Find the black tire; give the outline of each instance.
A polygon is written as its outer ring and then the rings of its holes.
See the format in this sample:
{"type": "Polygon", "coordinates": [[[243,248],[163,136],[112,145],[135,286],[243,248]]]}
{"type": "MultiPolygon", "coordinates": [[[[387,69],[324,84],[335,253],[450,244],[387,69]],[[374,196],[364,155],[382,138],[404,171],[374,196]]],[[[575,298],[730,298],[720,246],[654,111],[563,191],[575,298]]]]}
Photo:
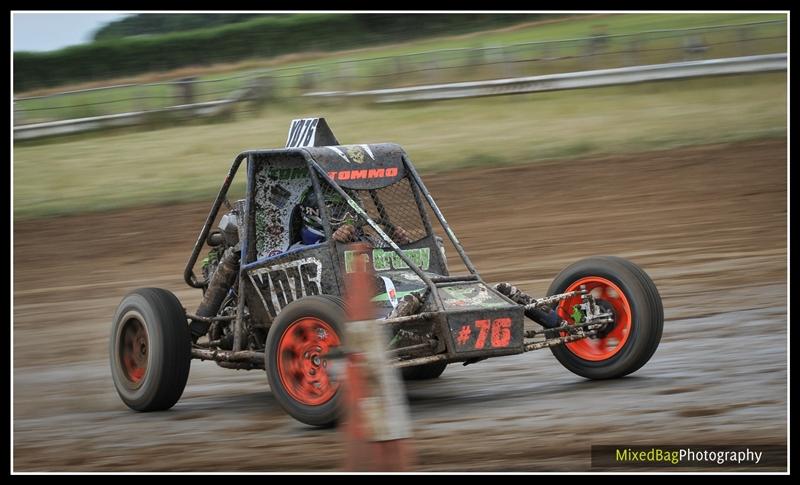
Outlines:
{"type": "Polygon", "coordinates": [[[605,256],[606,259],[617,262],[627,267],[639,277],[640,281],[648,294],[654,310],[654,314],[658,316],[660,323],[656,328],[652,338],[653,339],[650,346],[650,352],[644,360],[643,365],[650,359],[657,349],[661,339],[663,331],[663,325],[664,313],[662,300],[656,286],[652,280],[642,268],[630,261],[623,258],[612,256],[605,256]]]}
{"type": "MultiPolygon", "coordinates": [[[[286,306],[275,319],[268,333],[265,349],[265,359],[267,378],[274,397],[286,412],[299,421],[313,426],[328,427],[335,424],[340,413],[341,390],[337,383],[331,379],[332,395],[324,401],[313,402],[326,396],[326,391],[321,392],[319,396],[314,396],[303,390],[300,381],[310,382],[317,379],[328,377],[324,350],[318,355],[320,364],[314,367],[315,377],[308,377],[287,371],[292,363],[305,358],[299,354],[302,347],[289,345],[283,356],[279,355],[279,350],[282,340],[295,341],[291,333],[286,332],[292,327],[299,328],[302,318],[314,318],[325,323],[334,332],[336,341],[341,342],[341,326],[346,319],[345,313],[341,299],[324,295],[301,298],[286,306]],[[285,379],[280,379],[282,371],[285,379]],[[293,389],[287,389],[287,383],[293,389]]],[[[333,341],[324,340],[330,349],[333,341]]],[[[320,342],[309,342],[309,346],[316,346],[320,342]]],[[[313,351],[309,358],[313,360],[313,351]]],[[[297,342],[303,339],[296,337],[297,342]]],[[[328,330],[325,334],[328,339],[328,330]]]]}
{"type": "Polygon", "coordinates": [[[338,296],[330,295],[326,295],[318,295],[320,298],[329,300],[338,306],[343,312],[347,312],[347,307],[345,302],[343,298],[338,296]]]}
{"type": "Polygon", "coordinates": [[[578,355],[569,348],[568,344],[551,347],[551,351],[562,365],[577,375],[591,379],[608,379],[621,377],[634,372],[643,366],[652,356],[659,345],[663,329],[663,306],[656,286],[647,274],[635,264],[622,258],[605,256],[588,258],[574,263],[558,274],[548,289],[548,295],[562,293],[575,282],[588,277],[602,278],[616,285],[621,291],[627,301],[630,312],[630,327],[624,344],[609,357],[601,360],[590,360],[578,355]]]}
{"type": "Polygon", "coordinates": [[[157,288],[140,288],[125,296],[114,315],[110,344],[110,361],[113,381],[120,398],[129,407],[137,411],[156,411],[169,409],[180,399],[188,378],[191,359],[191,338],[185,312],[178,299],[169,291],[157,288]]]}
{"type": "Polygon", "coordinates": [[[443,373],[448,364],[442,361],[425,364],[417,366],[400,368],[403,379],[408,381],[413,380],[427,380],[437,378],[443,373]]]}

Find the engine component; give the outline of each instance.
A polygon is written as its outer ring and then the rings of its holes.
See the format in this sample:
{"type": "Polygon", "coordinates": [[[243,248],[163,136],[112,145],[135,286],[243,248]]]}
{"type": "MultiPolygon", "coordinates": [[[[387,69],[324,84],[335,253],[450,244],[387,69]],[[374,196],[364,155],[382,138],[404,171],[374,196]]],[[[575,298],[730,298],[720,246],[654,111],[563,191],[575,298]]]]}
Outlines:
{"type": "Polygon", "coordinates": [[[213,247],[217,247],[223,244],[226,240],[224,235],[221,231],[217,230],[209,233],[207,240],[207,244],[213,247]]]}
{"type": "Polygon", "coordinates": [[[393,310],[387,317],[388,319],[412,315],[418,312],[422,304],[419,295],[412,293],[404,296],[393,310]]]}
{"type": "Polygon", "coordinates": [[[239,242],[238,221],[238,217],[237,212],[233,211],[226,214],[221,218],[219,226],[227,246],[234,246],[239,242]]]}
{"type": "MultiPolygon", "coordinates": [[[[202,300],[196,312],[197,315],[203,317],[212,317],[217,314],[228,292],[233,285],[239,269],[240,250],[238,245],[226,250],[219,265],[218,265],[211,278],[202,300]]],[[[192,336],[195,341],[207,332],[210,324],[206,322],[194,320],[190,325],[192,336]]]]}

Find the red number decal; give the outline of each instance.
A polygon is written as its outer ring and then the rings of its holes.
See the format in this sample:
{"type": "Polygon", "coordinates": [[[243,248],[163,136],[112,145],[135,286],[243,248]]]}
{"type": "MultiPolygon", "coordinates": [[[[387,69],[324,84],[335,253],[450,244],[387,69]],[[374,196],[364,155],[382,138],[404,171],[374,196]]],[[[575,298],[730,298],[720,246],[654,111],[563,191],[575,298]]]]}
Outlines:
{"type": "Polygon", "coordinates": [[[511,323],[511,318],[501,318],[493,320],[492,324],[492,328],[491,343],[492,347],[505,347],[509,345],[511,337],[511,333],[510,329],[511,323]]]}
{"type": "Polygon", "coordinates": [[[454,336],[457,347],[462,350],[468,350],[471,348],[477,350],[484,349],[487,345],[491,348],[501,348],[508,347],[511,342],[512,336],[512,319],[507,317],[491,320],[487,319],[477,320],[472,324],[468,324],[462,325],[458,332],[455,332],[454,336]],[[475,335],[474,344],[470,342],[475,335]]]}
{"type": "Polygon", "coordinates": [[[480,331],[479,335],[475,343],[475,349],[482,349],[485,344],[486,338],[489,332],[490,324],[488,320],[476,320],[475,325],[480,331]]]}
{"type": "Polygon", "coordinates": [[[457,344],[460,346],[464,346],[469,341],[471,334],[471,327],[468,325],[463,325],[457,337],[457,344]]]}

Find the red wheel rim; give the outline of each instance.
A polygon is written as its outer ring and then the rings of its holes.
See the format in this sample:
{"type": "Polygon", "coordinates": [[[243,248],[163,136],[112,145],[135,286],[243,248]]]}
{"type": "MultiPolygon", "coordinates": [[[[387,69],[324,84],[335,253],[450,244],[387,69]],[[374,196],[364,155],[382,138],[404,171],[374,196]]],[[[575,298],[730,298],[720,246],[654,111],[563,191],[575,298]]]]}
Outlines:
{"type": "Polygon", "coordinates": [[[145,327],[141,320],[135,317],[132,317],[127,319],[123,325],[120,333],[119,348],[119,355],[124,376],[131,383],[138,386],[141,382],[147,370],[148,362],[149,344],[148,335],[145,327]]]}
{"type": "MultiPolygon", "coordinates": [[[[571,284],[564,292],[577,291],[581,285],[585,285],[587,290],[597,299],[603,300],[612,306],[615,314],[615,326],[602,338],[587,338],[565,344],[568,350],[584,360],[593,361],[602,361],[612,357],[622,350],[629,337],[632,326],[632,313],[630,305],[625,295],[618,286],[604,278],[592,276],[582,278],[571,284]]],[[[580,295],[562,301],[558,307],[559,317],[571,324],[575,323],[571,314],[573,306],[582,303],[580,295]]]]}
{"type": "Polygon", "coordinates": [[[282,386],[293,399],[303,404],[312,406],[324,404],[332,398],[338,389],[339,384],[330,380],[327,370],[328,363],[326,356],[331,348],[340,345],[339,337],[329,324],[317,318],[305,317],[291,323],[281,336],[278,343],[277,368],[282,386]]]}

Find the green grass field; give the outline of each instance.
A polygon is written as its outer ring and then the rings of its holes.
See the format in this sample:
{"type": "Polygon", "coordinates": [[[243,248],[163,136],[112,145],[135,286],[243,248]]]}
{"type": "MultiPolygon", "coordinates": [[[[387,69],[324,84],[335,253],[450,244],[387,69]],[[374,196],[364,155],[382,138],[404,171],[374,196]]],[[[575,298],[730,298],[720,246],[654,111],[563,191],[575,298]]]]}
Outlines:
{"type": "MultiPolygon", "coordinates": [[[[284,98],[301,94],[301,76],[313,75],[311,90],[354,90],[544,74],[685,60],[684,36],[661,33],[638,37],[611,37],[600,54],[587,59],[585,42],[565,42],[547,48],[535,45],[519,47],[505,52],[485,52],[481,55],[460,51],[391,59],[386,57],[456,48],[478,48],[534,42],[581,38],[589,36],[599,28],[610,36],[655,30],[702,27],[782,20],[786,21],[786,14],[628,14],[582,15],[539,24],[369,48],[337,53],[304,54],[301,61],[294,55],[275,60],[253,60],[229,66],[227,70],[212,66],[196,73],[201,81],[236,76],[260,67],[273,69],[275,95],[284,98]],[[342,64],[349,60],[363,60],[357,63],[342,64]]],[[[23,124],[151,109],[178,104],[178,100],[168,98],[176,92],[170,85],[124,88],[15,103],[15,109],[28,111],[18,113],[23,124]]],[[[786,51],[786,23],[751,26],[747,29],[712,30],[702,34],[702,40],[710,46],[704,57],[713,58],[781,52],[786,51]]],[[[197,85],[197,101],[224,99],[226,91],[234,90],[245,82],[242,78],[197,85]]],[[[109,80],[110,85],[123,80],[109,80]]]]}
{"type": "MultiPolygon", "coordinates": [[[[302,105],[278,105],[260,113],[239,114],[236,121],[175,127],[152,131],[98,135],[38,144],[14,144],[14,216],[18,219],[192,200],[212,200],[236,154],[246,149],[283,147],[291,118],[325,116],[342,143],[394,142],[402,145],[423,174],[467,166],[490,166],[518,163],[533,163],[545,159],[572,159],[595,155],[666,149],[680,146],[787,136],[787,89],[785,72],[650,83],[627,86],[377,107],[357,104],[320,106],[302,105]]],[[[235,188],[241,192],[243,179],[239,176],[235,188]]]]}
{"type": "MultiPolygon", "coordinates": [[[[437,38],[400,45],[386,46],[369,50],[371,56],[398,55],[430,50],[454,48],[469,46],[474,47],[586,37],[592,34],[595,26],[603,26],[606,33],[610,35],[634,33],[642,31],[666,29],[678,29],[787,19],[785,14],[725,14],[721,13],[701,14],[621,14],[581,15],[544,24],[514,29],[501,29],[497,31],[469,34],[447,38],[437,38]]],[[[354,55],[349,57],[355,59],[362,57],[354,55]]]]}

